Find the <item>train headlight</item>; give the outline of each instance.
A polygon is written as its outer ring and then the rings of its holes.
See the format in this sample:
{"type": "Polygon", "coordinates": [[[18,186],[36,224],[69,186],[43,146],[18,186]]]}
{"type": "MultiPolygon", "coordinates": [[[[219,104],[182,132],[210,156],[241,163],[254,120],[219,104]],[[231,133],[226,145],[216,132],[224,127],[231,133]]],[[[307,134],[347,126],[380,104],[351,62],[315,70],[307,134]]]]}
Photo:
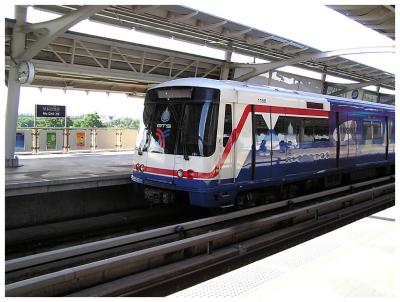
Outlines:
{"type": "Polygon", "coordinates": [[[192,179],[196,176],[197,176],[195,172],[193,170],[189,169],[187,172],[187,177],[188,179],[192,179]]]}
{"type": "Polygon", "coordinates": [[[140,171],[143,172],[145,171],[145,167],[144,164],[141,164],[140,167],[140,171]]]}
{"type": "Polygon", "coordinates": [[[180,169],[177,171],[177,176],[180,178],[184,177],[183,176],[183,171],[184,170],[180,169]]]}

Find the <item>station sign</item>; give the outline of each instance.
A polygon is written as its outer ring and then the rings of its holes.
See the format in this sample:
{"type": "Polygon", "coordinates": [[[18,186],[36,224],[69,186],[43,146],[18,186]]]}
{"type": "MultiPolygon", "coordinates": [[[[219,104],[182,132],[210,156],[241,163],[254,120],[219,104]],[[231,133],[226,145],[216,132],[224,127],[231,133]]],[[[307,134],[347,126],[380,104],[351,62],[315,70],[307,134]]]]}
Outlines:
{"type": "Polygon", "coordinates": [[[66,106],[50,105],[35,105],[36,118],[37,117],[65,117],[66,115],[66,106]]]}

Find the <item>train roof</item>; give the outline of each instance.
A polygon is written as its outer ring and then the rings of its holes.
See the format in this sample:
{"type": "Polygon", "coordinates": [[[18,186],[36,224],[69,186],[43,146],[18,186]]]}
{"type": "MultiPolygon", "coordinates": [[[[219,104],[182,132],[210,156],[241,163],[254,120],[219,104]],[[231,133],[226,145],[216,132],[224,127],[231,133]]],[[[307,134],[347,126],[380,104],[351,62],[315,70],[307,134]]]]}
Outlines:
{"type": "Polygon", "coordinates": [[[381,109],[385,109],[389,111],[394,111],[395,106],[391,105],[364,101],[350,99],[339,97],[307,92],[298,91],[263,85],[253,85],[237,81],[223,80],[218,80],[203,78],[183,78],[164,82],[154,86],[153,88],[176,86],[185,86],[206,87],[220,89],[231,89],[258,92],[263,93],[268,92],[272,94],[284,94],[291,95],[298,98],[300,96],[315,98],[322,98],[328,101],[339,104],[352,105],[359,105],[371,108],[381,109]]]}

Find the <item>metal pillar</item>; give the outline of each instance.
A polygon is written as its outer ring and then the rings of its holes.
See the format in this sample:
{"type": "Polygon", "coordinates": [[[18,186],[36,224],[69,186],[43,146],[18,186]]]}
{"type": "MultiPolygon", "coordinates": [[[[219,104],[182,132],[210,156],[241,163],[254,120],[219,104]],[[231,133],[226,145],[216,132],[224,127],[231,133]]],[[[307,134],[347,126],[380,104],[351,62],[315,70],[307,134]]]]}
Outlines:
{"type": "Polygon", "coordinates": [[[93,5],[84,6],[77,10],[56,19],[40,23],[26,25],[27,6],[22,6],[16,5],[15,10],[16,26],[14,27],[11,45],[11,60],[8,81],[8,91],[6,112],[5,143],[5,161],[6,167],[14,167],[18,166],[18,159],[14,157],[14,153],[16,141],[16,126],[18,114],[18,110],[20,91],[20,84],[18,81],[18,77],[16,65],[22,61],[30,61],[38,52],[49,44],[61,34],[77,23],[88,18],[97,12],[107,7],[106,5],[100,6],[93,5]],[[27,49],[25,49],[25,33],[41,31],[42,36],[27,49]]]}
{"type": "Polygon", "coordinates": [[[230,68],[229,68],[232,57],[232,50],[229,50],[225,51],[225,63],[221,69],[221,73],[220,78],[222,80],[227,80],[229,76],[229,74],[230,68]]]}
{"type": "MultiPolygon", "coordinates": [[[[20,91],[20,84],[18,80],[18,75],[16,63],[11,61],[8,79],[8,90],[5,121],[5,163],[6,167],[18,167],[18,158],[14,157],[15,146],[16,142],[16,129],[18,114],[20,91]]],[[[15,10],[16,25],[14,28],[11,44],[11,56],[14,58],[24,51],[25,45],[25,33],[18,30],[21,26],[26,24],[27,7],[16,5],[15,10]]]]}
{"type": "Polygon", "coordinates": [[[381,89],[380,85],[377,85],[376,87],[377,97],[377,101],[375,102],[380,103],[381,100],[380,87],[381,89]]]}
{"type": "Polygon", "coordinates": [[[321,90],[321,94],[326,94],[327,90],[326,78],[327,74],[327,69],[326,66],[323,70],[323,72],[321,74],[321,79],[322,85],[321,90]]]}

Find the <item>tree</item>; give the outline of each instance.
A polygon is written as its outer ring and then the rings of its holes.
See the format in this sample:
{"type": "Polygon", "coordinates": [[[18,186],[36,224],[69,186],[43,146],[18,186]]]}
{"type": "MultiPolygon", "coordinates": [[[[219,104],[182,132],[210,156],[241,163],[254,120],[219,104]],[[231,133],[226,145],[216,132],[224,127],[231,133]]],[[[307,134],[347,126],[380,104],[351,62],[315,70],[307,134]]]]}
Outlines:
{"type": "Polygon", "coordinates": [[[77,119],[73,121],[73,125],[71,126],[78,128],[83,128],[83,119],[77,119]]]}
{"type": "Polygon", "coordinates": [[[20,116],[22,117],[18,117],[17,122],[17,127],[33,127],[34,125],[34,121],[32,116],[20,116]]]}
{"type": "MultiPolygon", "coordinates": [[[[37,118],[36,125],[38,127],[64,127],[65,125],[65,120],[64,118],[60,118],[56,117],[58,118],[37,118]]],[[[66,126],[68,127],[72,126],[73,122],[72,122],[71,118],[67,117],[66,126]]]]}
{"type": "MultiPolygon", "coordinates": [[[[37,118],[36,121],[36,127],[63,127],[65,126],[65,122],[64,118],[37,118]]],[[[31,116],[19,116],[17,122],[17,127],[34,127],[34,118],[31,116]]],[[[67,117],[67,127],[68,127],[72,126],[73,122],[71,118],[67,117]]]]}
{"type": "Polygon", "coordinates": [[[103,123],[102,123],[98,114],[95,112],[93,113],[87,114],[82,121],[81,126],[81,127],[90,128],[97,128],[104,127],[103,123]]]}
{"type": "Polygon", "coordinates": [[[126,128],[132,128],[137,129],[139,126],[139,121],[138,119],[126,118],[120,119],[122,118],[118,118],[111,121],[106,124],[107,126],[107,127],[126,128]]]}

